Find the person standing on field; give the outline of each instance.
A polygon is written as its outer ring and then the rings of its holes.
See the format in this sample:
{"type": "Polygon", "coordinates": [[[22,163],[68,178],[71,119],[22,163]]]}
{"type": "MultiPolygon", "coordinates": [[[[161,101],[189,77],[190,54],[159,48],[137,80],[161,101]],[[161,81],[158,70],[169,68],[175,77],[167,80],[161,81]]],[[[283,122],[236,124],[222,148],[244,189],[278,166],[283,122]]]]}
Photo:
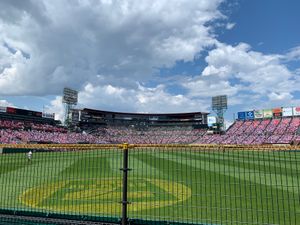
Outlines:
{"type": "Polygon", "coordinates": [[[27,158],[29,162],[32,160],[32,154],[33,154],[31,150],[27,153],[27,158]]]}

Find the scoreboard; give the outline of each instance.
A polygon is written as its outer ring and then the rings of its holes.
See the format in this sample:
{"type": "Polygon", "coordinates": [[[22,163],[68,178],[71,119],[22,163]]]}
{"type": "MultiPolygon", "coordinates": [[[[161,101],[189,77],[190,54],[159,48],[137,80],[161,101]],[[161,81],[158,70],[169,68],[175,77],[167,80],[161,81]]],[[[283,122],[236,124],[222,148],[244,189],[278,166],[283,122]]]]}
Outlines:
{"type": "Polygon", "coordinates": [[[15,108],[11,107],[7,107],[6,110],[7,113],[10,114],[21,115],[35,117],[42,117],[42,112],[28,110],[15,108]]]}

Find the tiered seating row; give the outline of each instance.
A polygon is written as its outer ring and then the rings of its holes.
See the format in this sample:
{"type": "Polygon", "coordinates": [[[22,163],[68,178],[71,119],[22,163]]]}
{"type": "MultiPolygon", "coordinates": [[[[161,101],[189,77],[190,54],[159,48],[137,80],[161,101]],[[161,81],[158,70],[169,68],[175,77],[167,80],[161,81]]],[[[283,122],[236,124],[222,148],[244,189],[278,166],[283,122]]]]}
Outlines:
{"type": "Polygon", "coordinates": [[[246,145],[277,144],[288,144],[294,142],[300,142],[300,117],[295,117],[291,118],[269,119],[258,120],[236,121],[225,134],[221,135],[217,134],[208,134],[206,129],[196,129],[184,127],[147,127],[141,129],[122,127],[112,127],[100,128],[93,127],[93,129],[88,131],[72,132],[68,132],[65,128],[52,125],[29,122],[0,120],[0,143],[10,144],[11,143],[59,143],[63,144],[78,143],[89,143],[114,144],[119,143],[142,144],[187,144],[191,143],[204,144],[246,145]]]}
{"type": "Polygon", "coordinates": [[[294,118],[286,117],[288,118],[272,119],[267,119],[250,121],[236,121],[230,128],[225,135],[205,135],[201,138],[196,141],[196,143],[211,144],[211,143],[222,144],[243,144],[247,145],[252,144],[288,144],[294,141],[300,141],[300,133],[297,133],[300,123],[300,117],[292,117],[294,118]]]}

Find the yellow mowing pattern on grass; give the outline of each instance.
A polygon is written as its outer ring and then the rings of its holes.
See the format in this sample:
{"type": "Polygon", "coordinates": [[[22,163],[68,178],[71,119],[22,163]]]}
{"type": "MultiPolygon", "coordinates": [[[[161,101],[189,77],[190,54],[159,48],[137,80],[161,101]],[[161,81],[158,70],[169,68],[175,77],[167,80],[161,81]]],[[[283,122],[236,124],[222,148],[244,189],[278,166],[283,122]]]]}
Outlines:
{"type": "MultiPolygon", "coordinates": [[[[38,209],[42,209],[57,212],[74,212],[83,214],[88,213],[92,213],[113,214],[121,212],[121,206],[120,202],[122,194],[121,188],[122,186],[121,180],[112,178],[110,179],[102,179],[94,181],[84,180],[77,180],[77,185],[69,181],[46,184],[33,188],[27,190],[20,196],[19,200],[27,206],[38,209]],[[72,202],[74,204],[67,204],[72,202]]],[[[129,186],[142,187],[133,182],[147,182],[153,186],[152,190],[136,190],[128,192],[128,198],[133,199],[132,203],[128,207],[128,211],[139,211],[147,209],[163,207],[173,205],[191,198],[192,192],[190,188],[182,184],[171,181],[158,179],[140,179],[129,182],[129,186]],[[169,195],[169,199],[160,199],[160,194],[164,192],[169,195]]]]}
{"type": "Polygon", "coordinates": [[[52,194],[56,192],[56,190],[61,188],[66,185],[67,182],[63,181],[55,183],[53,183],[46,186],[48,187],[44,189],[40,187],[37,187],[31,188],[23,192],[21,196],[19,198],[20,201],[26,205],[32,207],[38,207],[39,204],[43,201],[50,197],[52,194]]]}

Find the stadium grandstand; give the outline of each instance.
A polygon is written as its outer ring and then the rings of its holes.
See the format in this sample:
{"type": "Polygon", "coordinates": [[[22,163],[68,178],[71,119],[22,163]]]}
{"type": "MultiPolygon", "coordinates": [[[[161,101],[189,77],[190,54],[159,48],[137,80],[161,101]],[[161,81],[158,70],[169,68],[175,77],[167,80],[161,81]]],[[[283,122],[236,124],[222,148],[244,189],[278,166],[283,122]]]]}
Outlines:
{"type": "Polygon", "coordinates": [[[150,144],[241,144],[249,145],[264,144],[298,144],[300,141],[300,108],[298,107],[268,109],[243,112],[239,112],[237,120],[229,127],[225,133],[218,133],[217,124],[208,124],[208,113],[203,112],[181,113],[157,114],[115,112],[90,109],[85,108],[81,110],[75,109],[71,111],[71,123],[69,128],[61,125],[60,121],[54,120],[54,114],[45,113],[34,111],[9,107],[1,107],[0,118],[0,142],[5,144],[18,143],[59,143],[63,144],[80,143],[111,144],[121,143],[150,144]]]}
{"type": "Polygon", "coordinates": [[[128,113],[104,111],[88,109],[84,109],[79,112],[80,116],[72,116],[72,123],[88,134],[92,134],[96,136],[101,136],[104,140],[105,143],[124,143],[122,142],[141,144],[155,144],[178,143],[191,143],[195,141],[206,133],[208,127],[207,124],[207,117],[208,113],[199,112],[187,113],[159,114],[128,113]],[[80,118],[79,121],[75,119],[80,118]]]}
{"type": "Polygon", "coordinates": [[[238,118],[229,128],[224,135],[213,134],[211,135],[207,133],[201,138],[198,139],[197,143],[206,144],[240,144],[244,145],[271,144],[299,144],[300,138],[300,107],[291,107],[285,108],[279,108],[241,112],[238,113],[238,118]]]}
{"type": "Polygon", "coordinates": [[[0,143],[6,144],[29,143],[40,143],[38,144],[55,143],[101,143],[97,137],[80,132],[71,132],[65,127],[61,125],[60,121],[54,120],[55,115],[53,114],[34,111],[9,107],[1,107],[0,120],[0,143]]]}
{"type": "Polygon", "coordinates": [[[59,224],[164,225],[168,224],[187,225],[255,224],[260,225],[271,224],[298,225],[300,220],[299,207],[299,150],[297,145],[300,141],[300,107],[239,112],[236,121],[223,133],[219,128],[218,123],[205,112],[157,114],[115,112],[90,109],[71,109],[68,126],[64,126],[53,118],[56,115],[10,107],[2,107],[0,115],[0,224],[59,224]]]}
{"type": "Polygon", "coordinates": [[[9,107],[6,108],[2,107],[2,111],[0,115],[0,142],[8,144],[13,143],[95,143],[121,143],[126,142],[131,143],[150,144],[183,143],[192,143],[205,134],[207,130],[207,117],[208,113],[197,112],[189,113],[158,114],[127,113],[103,111],[90,109],[76,110],[72,110],[71,115],[71,123],[69,128],[61,126],[59,122],[54,120],[54,115],[46,114],[39,112],[9,107]]]}

